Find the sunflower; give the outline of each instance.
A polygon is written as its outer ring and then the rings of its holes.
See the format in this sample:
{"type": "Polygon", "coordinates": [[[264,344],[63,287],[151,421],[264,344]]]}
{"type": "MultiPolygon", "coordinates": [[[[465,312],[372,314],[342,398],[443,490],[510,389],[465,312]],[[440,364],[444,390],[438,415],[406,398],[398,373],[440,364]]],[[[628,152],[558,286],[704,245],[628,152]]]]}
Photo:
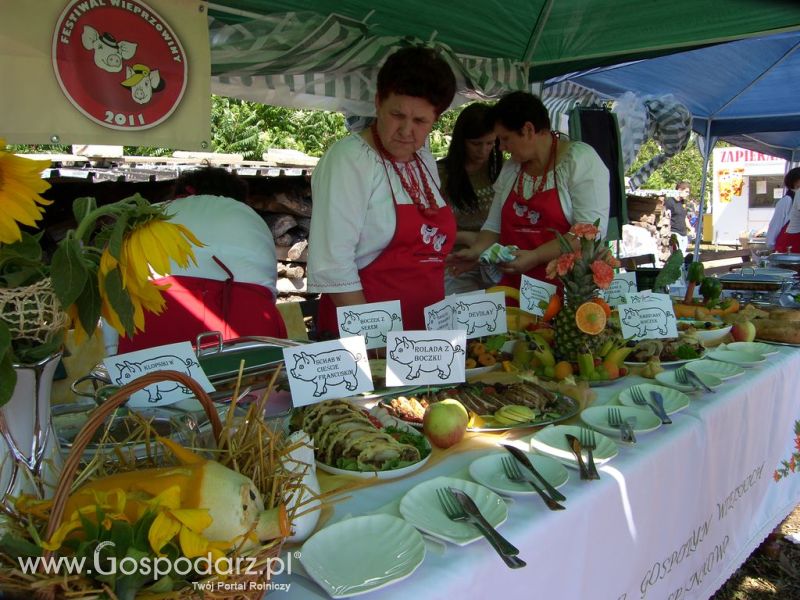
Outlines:
{"type": "Polygon", "coordinates": [[[42,218],[44,211],[39,205],[50,205],[51,201],[46,200],[39,195],[50,188],[50,184],[41,178],[41,172],[50,166],[50,161],[26,159],[5,151],[5,141],[0,137],[0,243],[13,243],[21,240],[21,231],[18,224],[33,226],[42,218]]]}
{"type": "Polygon", "coordinates": [[[150,279],[152,271],[162,275],[171,273],[170,260],[182,267],[188,266],[190,260],[196,264],[192,244],[199,246],[204,245],[183,225],[171,223],[161,215],[136,224],[125,236],[118,261],[107,246],[101,255],[98,273],[98,281],[101,298],[101,314],[121,334],[126,333],[120,314],[121,308],[113,305],[108,290],[108,277],[121,277],[121,284],[132,304],[134,331],[129,334],[144,330],[144,311],[161,314],[166,303],[160,292],[166,287],[155,285],[150,279]]]}

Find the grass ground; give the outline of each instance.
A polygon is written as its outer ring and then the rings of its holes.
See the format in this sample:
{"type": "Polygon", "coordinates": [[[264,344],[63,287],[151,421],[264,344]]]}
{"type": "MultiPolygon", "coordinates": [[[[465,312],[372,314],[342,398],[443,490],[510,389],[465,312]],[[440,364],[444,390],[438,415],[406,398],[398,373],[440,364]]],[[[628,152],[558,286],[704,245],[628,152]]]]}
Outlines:
{"type": "Polygon", "coordinates": [[[800,534],[800,505],[748,559],[710,600],[800,600],[800,547],[784,537],[791,533],[800,534]]]}

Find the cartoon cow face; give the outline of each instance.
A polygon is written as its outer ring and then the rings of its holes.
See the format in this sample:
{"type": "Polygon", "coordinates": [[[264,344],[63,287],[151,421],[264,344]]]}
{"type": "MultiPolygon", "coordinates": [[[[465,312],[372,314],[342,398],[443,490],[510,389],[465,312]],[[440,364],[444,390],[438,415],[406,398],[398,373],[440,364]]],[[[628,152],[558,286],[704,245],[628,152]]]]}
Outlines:
{"type": "Polygon", "coordinates": [[[132,42],[122,41],[117,42],[113,35],[105,32],[101,37],[95,29],[88,25],[84,27],[82,35],[82,41],[84,48],[94,52],[94,62],[100,68],[111,73],[116,73],[122,70],[123,61],[133,57],[137,48],[137,44],[132,42]]]}
{"type": "Polygon", "coordinates": [[[434,235],[433,242],[434,249],[438,252],[442,251],[443,246],[447,239],[447,235],[443,234],[434,235]]]}
{"type": "Polygon", "coordinates": [[[146,65],[137,64],[132,67],[126,65],[126,79],[120,84],[131,89],[131,94],[134,101],[140,104],[147,104],[152,98],[153,92],[160,91],[164,86],[157,69],[151,71],[146,65]]]}
{"type": "Polygon", "coordinates": [[[515,202],[513,205],[513,208],[516,216],[521,217],[525,214],[527,208],[524,204],[520,204],[515,202]]]}

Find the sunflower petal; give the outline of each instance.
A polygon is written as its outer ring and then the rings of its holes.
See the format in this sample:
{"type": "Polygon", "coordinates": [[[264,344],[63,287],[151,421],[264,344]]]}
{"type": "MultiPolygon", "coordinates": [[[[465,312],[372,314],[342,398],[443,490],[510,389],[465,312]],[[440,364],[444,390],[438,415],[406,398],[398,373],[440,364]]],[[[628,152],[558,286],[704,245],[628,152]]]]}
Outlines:
{"type": "Polygon", "coordinates": [[[191,530],[187,527],[181,527],[179,535],[179,541],[182,552],[188,558],[194,558],[200,556],[205,555],[208,549],[208,541],[201,535],[191,530]]]}
{"type": "Polygon", "coordinates": [[[178,509],[171,511],[171,515],[185,526],[198,533],[203,531],[212,524],[213,519],[209,513],[208,509],[178,509]]]}

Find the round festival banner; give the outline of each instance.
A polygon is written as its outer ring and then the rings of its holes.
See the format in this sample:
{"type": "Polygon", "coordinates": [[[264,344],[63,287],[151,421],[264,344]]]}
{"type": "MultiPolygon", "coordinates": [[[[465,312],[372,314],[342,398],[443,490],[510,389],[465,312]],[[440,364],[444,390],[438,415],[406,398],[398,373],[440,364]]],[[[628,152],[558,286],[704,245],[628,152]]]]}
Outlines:
{"type": "Polygon", "coordinates": [[[55,73],[62,90],[72,104],[87,117],[105,127],[120,130],[141,130],[150,128],[166,120],[178,106],[186,89],[188,65],[183,47],[172,29],[152,8],[138,0],[71,0],[61,15],[53,35],[52,60],[55,73]]]}

